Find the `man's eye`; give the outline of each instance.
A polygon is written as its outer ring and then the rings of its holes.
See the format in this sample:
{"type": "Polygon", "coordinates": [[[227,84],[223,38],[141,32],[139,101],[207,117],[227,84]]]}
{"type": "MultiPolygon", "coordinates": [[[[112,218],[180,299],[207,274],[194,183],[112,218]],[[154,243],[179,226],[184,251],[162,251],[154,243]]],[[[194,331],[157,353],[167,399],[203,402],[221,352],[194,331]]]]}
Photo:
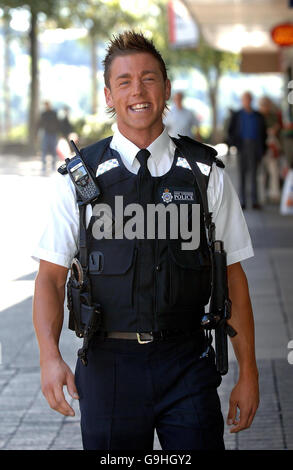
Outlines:
{"type": "Polygon", "coordinates": [[[119,85],[120,86],[126,85],[130,82],[128,81],[122,81],[124,82],[120,82],[119,85]]]}

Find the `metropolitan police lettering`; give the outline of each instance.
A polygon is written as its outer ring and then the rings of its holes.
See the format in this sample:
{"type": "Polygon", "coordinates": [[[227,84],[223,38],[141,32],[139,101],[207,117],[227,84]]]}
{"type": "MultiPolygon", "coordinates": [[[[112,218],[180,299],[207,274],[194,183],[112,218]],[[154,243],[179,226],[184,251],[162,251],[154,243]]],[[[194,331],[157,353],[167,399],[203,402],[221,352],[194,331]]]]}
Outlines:
{"type": "Polygon", "coordinates": [[[193,192],[181,191],[174,191],[174,200],[181,200],[188,201],[186,200],[192,201],[194,200],[194,196],[193,192]]]}

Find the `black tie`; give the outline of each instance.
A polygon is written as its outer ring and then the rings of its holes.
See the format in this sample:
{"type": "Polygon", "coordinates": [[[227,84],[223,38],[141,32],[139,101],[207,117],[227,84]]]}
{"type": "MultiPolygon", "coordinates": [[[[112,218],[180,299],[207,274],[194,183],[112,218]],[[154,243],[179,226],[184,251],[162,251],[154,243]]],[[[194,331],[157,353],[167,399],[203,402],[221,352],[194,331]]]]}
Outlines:
{"type": "Polygon", "coordinates": [[[138,172],[138,176],[142,175],[143,177],[147,175],[148,173],[148,177],[150,174],[147,165],[147,161],[150,155],[150,152],[146,149],[142,149],[137,153],[136,157],[138,160],[140,164],[140,167],[138,172]]]}
{"type": "MultiPolygon", "coordinates": [[[[138,239],[137,242],[139,249],[137,255],[137,276],[140,281],[140,285],[137,308],[138,306],[138,317],[140,319],[143,311],[144,313],[148,305],[151,312],[152,310],[152,302],[148,293],[149,291],[149,287],[153,285],[154,281],[154,270],[149,268],[148,261],[154,258],[155,240],[147,240],[147,204],[154,203],[153,192],[153,180],[147,166],[147,162],[150,155],[149,151],[145,149],[141,149],[136,156],[140,164],[140,167],[137,176],[137,182],[138,200],[143,209],[143,221],[144,233],[144,239],[138,239]]],[[[141,319],[138,321],[142,324],[144,323],[141,319]]]]}
{"type": "Polygon", "coordinates": [[[137,176],[137,187],[138,191],[139,203],[146,208],[146,204],[153,203],[153,181],[150,173],[147,166],[147,162],[150,155],[150,152],[146,149],[142,149],[137,153],[136,157],[140,163],[140,167],[137,176]]]}

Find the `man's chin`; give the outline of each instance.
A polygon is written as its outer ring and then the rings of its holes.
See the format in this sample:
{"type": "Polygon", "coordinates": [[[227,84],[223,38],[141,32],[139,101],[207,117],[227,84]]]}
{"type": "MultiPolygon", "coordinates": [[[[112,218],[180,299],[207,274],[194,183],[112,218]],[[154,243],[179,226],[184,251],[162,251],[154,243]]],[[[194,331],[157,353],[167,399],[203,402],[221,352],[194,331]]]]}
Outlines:
{"type": "Polygon", "coordinates": [[[124,129],[125,132],[134,132],[132,131],[141,132],[148,132],[154,128],[161,127],[163,128],[162,117],[161,115],[159,120],[158,118],[154,119],[148,118],[149,119],[135,118],[135,117],[126,121],[124,121],[117,119],[117,122],[119,129],[124,129]]]}
{"type": "Polygon", "coordinates": [[[149,130],[152,126],[152,123],[142,123],[137,120],[134,122],[132,122],[127,125],[128,126],[123,126],[125,129],[139,131],[145,131],[149,130]]]}

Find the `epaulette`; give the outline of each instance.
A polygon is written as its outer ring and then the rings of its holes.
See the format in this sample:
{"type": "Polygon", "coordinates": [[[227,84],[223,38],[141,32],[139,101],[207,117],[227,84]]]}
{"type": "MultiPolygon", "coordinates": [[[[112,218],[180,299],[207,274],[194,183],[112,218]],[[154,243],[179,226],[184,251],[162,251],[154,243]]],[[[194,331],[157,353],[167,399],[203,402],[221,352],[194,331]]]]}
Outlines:
{"type": "Polygon", "coordinates": [[[190,157],[192,155],[196,157],[196,161],[206,164],[211,166],[214,162],[218,167],[225,168],[223,161],[216,157],[219,153],[211,146],[203,143],[191,138],[188,136],[183,136],[179,134],[179,139],[173,138],[172,139],[177,146],[183,150],[184,146],[188,146],[189,153],[190,157]]]}

